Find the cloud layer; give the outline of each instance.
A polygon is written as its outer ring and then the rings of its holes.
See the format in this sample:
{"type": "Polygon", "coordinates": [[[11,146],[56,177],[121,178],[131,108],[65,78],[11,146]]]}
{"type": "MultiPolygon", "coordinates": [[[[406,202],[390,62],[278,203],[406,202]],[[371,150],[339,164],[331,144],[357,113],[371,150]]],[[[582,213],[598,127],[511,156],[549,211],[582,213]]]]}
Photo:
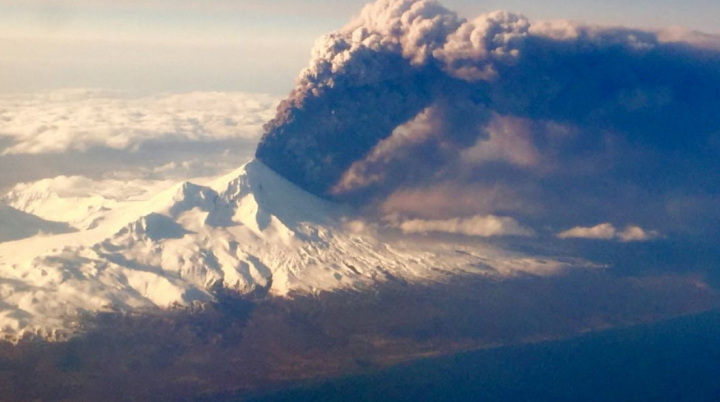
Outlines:
{"type": "Polygon", "coordinates": [[[202,92],[146,96],[125,92],[94,90],[65,90],[48,93],[0,96],[0,192],[4,193],[17,183],[61,176],[87,176],[93,179],[184,179],[191,177],[216,175],[233,169],[250,158],[262,131],[262,124],[273,115],[278,99],[264,94],[202,92]]]}
{"type": "Polygon", "coordinates": [[[231,139],[256,139],[261,135],[264,122],[272,116],[277,101],[273,96],[241,93],[198,93],[137,97],[129,94],[105,91],[71,90],[47,94],[0,97],[0,136],[5,137],[11,143],[2,150],[2,155],[57,153],[69,151],[86,151],[91,148],[136,149],[149,142],[177,141],[192,142],[207,142],[231,139]]]}

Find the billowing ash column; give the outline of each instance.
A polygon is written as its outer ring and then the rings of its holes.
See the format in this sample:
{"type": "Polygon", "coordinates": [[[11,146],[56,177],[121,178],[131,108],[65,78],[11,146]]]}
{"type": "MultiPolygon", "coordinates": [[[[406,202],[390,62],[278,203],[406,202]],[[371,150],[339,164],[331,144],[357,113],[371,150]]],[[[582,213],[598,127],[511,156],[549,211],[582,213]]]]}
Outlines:
{"type": "MultiPolygon", "coordinates": [[[[280,104],[276,118],[268,123],[256,155],[264,164],[314,194],[364,206],[385,205],[385,211],[429,214],[461,191],[470,194],[463,203],[471,207],[494,204],[488,200],[501,197],[505,201],[476,213],[504,213],[511,203],[536,220],[540,214],[571,220],[591,209],[604,216],[614,215],[617,195],[636,194],[626,205],[650,205],[645,201],[671,183],[682,185],[685,193],[716,194],[715,181],[707,189],[698,178],[718,169],[717,147],[720,130],[720,46],[698,34],[681,41],[663,33],[621,28],[603,28],[562,21],[530,25],[524,17],[498,10],[467,21],[431,0],[381,0],[364,8],[360,16],[344,28],[317,41],[309,67],[301,75],[289,98],[280,104]],[[426,208],[417,199],[398,201],[409,188],[430,195],[426,208]],[[670,171],[662,167],[672,166],[675,179],[665,180],[670,171]]],[[[647,216],[666,212],[658,202],[658,211],[647,216]]]]}
{"type": "Polygon", "coordinates": [[[528,24],[520,17],[504,13],[495,13],[468,24],[434,1],[383,0],[365,7],[359,18],[338,32],[324,37],[315,44],[310,65],[300,76],[298,85],[280,106],[276,118],[266,125],[266,132],[255,155],[267,165],[295,183],[316,194],[325,196],[352,164],[367,155],[379,141],[390,136],[395,128],[408,121],[433,104],[437,97],[454,85],[454,81],[480,81],[492,78],[495,73],[492,63],[515,58],[518,52],[513,47],[525,34],[528,24]]]}

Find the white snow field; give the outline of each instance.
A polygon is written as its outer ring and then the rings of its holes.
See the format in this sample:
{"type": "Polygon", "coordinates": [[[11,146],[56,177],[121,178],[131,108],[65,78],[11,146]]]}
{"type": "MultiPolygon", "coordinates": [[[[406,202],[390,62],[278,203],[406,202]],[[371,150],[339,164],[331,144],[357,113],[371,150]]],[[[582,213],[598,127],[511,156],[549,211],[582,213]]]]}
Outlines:
{"type": "MultiPolygon", "coordinates": [[[[383,240],[352,217],[352,210],[315,197],[285,180],[257,160],[252,160],[228,175],[196,184],[186,182],[173,185],[152,196],[102,197],[60,197],[37,185],[18,188],[4,198],[5,202],[63,223],[52,223],[5,205],[0,211],[0,281],[0,336],[11,341],[29,333],[52,339],[62,339],[73,334],[80,315],[109,309],[125,311],[162,308],[200,301],[211,301],[219,286],[244,294],[260,290],[279,297],[340,289],[368,289],[379,282],[401,280],[410,282],[441,281],[449,275],[465,273],[502,277],[520,274],[552,275],[572,266],[594,266],[575,261],[563,261],[522,255],[481,243],[472,246],[437,242],[419,242],[409,237],[391,241],[383,240]]],[[[127,191],[140,195],[131,185],[127,191]]]]}

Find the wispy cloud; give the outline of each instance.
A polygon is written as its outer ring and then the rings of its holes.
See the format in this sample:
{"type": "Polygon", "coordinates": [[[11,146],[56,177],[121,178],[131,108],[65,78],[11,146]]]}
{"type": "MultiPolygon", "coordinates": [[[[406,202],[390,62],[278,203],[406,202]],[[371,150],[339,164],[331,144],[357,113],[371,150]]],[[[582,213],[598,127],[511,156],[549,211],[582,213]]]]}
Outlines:
{"type": "Polygon", "coordinates": [[[490,215],[484,216],[477,215],[469,218],[456,218],[445,220],[423,220],[417,219],[404,221],[397,225],[400,230],[405,233],[445,233],[479,237],[508,236],[530,236],[534,233],[529,229],[522,226],[514,218],[490,215]]]}
{"type": "Polygon", "coordinates": [[[628,225],[624,230],[619,230],[609,223],[605,223],[592,227],[576,227],[559,233],[557,237],[563,239],[575,238],[605,240],[612,240],[624,242],[642,242],[656,239],[661,236],[659,232],[651,230],[647,230],[635,225],[628,225]]]}
{"type": "Polygon", "coordinates": [[[394,192],[383,202],[380,208],[382,212],[388,215],[397,214],[426,219],[444,219],[460,216],[500,214],[530,214],[535,210],[535,206],[527,200],[527,196],[522,189],[512,188],[503,184],[487,185],[467,185],[459,183],[443,183],[438,185],[421,188],[402,189],[394,192]]]}

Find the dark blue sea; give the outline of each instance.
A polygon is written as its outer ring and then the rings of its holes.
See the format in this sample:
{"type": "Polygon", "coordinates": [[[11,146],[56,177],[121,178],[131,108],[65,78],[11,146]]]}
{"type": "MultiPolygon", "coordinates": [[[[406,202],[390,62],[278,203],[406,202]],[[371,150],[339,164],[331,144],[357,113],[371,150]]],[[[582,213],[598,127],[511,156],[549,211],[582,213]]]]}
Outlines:
{"type": "Polygon", "coordinates": [[[568,340],[479,351],[419,361],[370,374],[343,378],[254,398],[251,402],[309,402],[400,401],[414,402],[515,401],[618,402],[626,401],[673,402],[720,402],[720,310],[654,324],[595,333],[568,340]]]}

